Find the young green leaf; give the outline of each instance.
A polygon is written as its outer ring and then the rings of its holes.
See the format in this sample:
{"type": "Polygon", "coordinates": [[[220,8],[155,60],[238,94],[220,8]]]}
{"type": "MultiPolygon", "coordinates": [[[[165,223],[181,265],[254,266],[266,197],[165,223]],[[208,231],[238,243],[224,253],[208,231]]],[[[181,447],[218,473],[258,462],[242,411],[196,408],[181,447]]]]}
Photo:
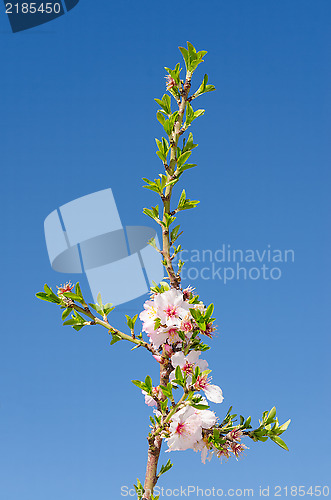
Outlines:
{"type": "Polygon", "coordinates": [[[270,436],[270,439],[273,441],[282,448],[287,451],[289,451],[289,450],[286,444],[280,437],[276,436],[270,436]]]}
{"type": "Polygon", "coordinates": [[[57,303],[58,305],[61,301],[58,297],[54,298],[51,296],[50,296],[43,292],[38,292],[37,294],[36,292],[36,297],[42,300],[47,301],[53,303],[57,303]]]}

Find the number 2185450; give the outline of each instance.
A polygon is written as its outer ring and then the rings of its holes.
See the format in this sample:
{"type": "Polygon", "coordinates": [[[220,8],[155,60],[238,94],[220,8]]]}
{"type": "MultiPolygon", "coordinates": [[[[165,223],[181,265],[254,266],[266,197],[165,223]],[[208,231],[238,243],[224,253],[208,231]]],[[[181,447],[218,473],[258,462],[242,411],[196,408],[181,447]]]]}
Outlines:
{"type": "Polygon", "coordinates": [[[287,486],[283,487],[279,486],[275,486],[274,491],[274,496],[329,496],[330,491],[328,486],[314,486],[316,487],[310,486],[308,489],[304,486],[287,486]]]}
{"type": "Polygon", "coordinates": [[[53,13],[57,14],[61,12],[61,3],[54,3],[49,2],[40,4],[35,2],[31,3],[6,3],[5,6],[7,14],[14,14],[12,13],[21,14],[25,14],[44,13],[49,14],[53,13]]]}

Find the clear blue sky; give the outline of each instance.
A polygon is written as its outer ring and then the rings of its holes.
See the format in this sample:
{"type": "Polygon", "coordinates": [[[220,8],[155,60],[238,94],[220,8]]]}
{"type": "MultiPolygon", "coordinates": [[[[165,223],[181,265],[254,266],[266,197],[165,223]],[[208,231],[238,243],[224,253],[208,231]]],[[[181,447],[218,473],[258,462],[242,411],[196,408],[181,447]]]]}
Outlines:
{"type": "MultiPolygon", "coordinates": [[[[153,194],[141,189],[141,177],[158,175],[160,165],[155,153],[154,137],[161,136],[161,128],[155,118],[156,105],[152,99],[164,93],[164,66],[172,67],[181,59],[177,47],[189,40],[199,49],[209,50],[202,68],[197,71],[196,85],[205,70],[218,91],[200,98],[198,105],[207,111],[192,130],[199,145],[192,156],[199,167],[186,174],[185,183],[189,197],[202,200],[198,209],[182,216],[185,232],[182,242],[186,248],[218,250],[223,244],[242,249],[295,249],[295,263],[282,264],[282,277],[278,280],[234,280],[225,285],[218,279],[192,282],[205,302],[214,301],[220,332],[208,356],[215,380],[223,389],[225,402],[216,408],[221,417],[232,403],[236,411],[257,419],[262,411],[276,405],[281,420],[293,419],[286,437],[291,452],[287,453],[271,443],[250,443],[245,459],[221,464],[215,459],[203,467],[198,454],[181,451],[170,455],[176,466],[160,483],[169,487],[192,484],[221,488],[254,488],[257,496],[259,485],[326,485],[330,468],[329,438],[330,392],[330,193],[330,1],[247,0],[171,3],[155,1],[121,2],[81,0],[77,7],[63,17],[41,27],[13,35],[3,9],[0,14],[2,214],[2,314],[0,360],[0,498],[4,500],[106,500],[120,497],[120,485],[131,485],[137,477],[144,478],[148,413],[140,393],[129,381],[157,371],[145,352],[131,351],[124,342],[111,347],[106,332],[94,328],[78,333],[62,326],[57,308],[35,299],[34,294],[47,282],[53,286],[73,277],[56,273],[50,268],[43,235],[43,220],[53,209],[73,199],[111,186],[124,224],[149,225],[141,209],[156,202],[153,194]]],[[[114,325],[124,327],[123,314],[141,310],[143,297],[114,311],[114,325]]],[[[86,279],[80,279],[83,289],[87,289],[86,279]]]]}

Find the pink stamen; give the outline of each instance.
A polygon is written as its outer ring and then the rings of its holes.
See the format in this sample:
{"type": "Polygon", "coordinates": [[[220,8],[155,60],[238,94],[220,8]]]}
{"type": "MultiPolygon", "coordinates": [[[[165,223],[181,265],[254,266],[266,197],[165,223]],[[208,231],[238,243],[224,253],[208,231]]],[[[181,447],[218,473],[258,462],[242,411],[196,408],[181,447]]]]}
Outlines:
{"type": "Polygon", "coordinates": [[[177,308],[174,306],[168,305],[168,306],[164,311],[168,317],[169,318],[178,316],[177,315],[177,308]]]}
{"type": "Polygon", "coordinates": [[[184,433],[185,429],[185,423],[183,422],[179,423],[178,424],[175,432],[180,435],[184,433]]]}
{"type": "Polygon", "coordinates": [[[195,388],[198,390],[202,390],[206,389],[209,384],[211,379],[208,379],[207,375],[198,375],[195,385],[195,388]]]}
{"type": "Polygon", "coordinates": [[[193,372],[193,364],[188,362],[187,360],[185,363],[185,364],[182,369],[186,374],[192,374],[193,372]]]}

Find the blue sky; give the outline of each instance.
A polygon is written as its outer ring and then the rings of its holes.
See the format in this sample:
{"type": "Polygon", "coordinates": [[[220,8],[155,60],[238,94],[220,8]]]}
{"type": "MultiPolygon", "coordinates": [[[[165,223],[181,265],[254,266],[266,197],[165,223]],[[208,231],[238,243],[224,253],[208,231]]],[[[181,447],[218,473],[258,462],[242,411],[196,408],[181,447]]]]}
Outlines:
{"type": "MultiPolygon", "coordinates": [[[[192,155],[198,167],[186,174],[182,184],[190,198],[202,200],[197,210],[182,215],[184,233],[181,245],[191,249],[220,249],[223,244],[242,249],[294,249],[294,262],[282,263],[280,280],[233,280],[225,285],[220,279],[192,281],[205,303],[213,301],[220,332],[207,356],[216,382],[222,387],[226,401],[216,409],[221,417],[232,403],[236,411],[255,418],[275,404],[281,421],[293,418],[286,439],[291,452],[287,453],[272,443],[249,443],[245,459],[221,464],[216,459],[204,466],[195,452],[175,452],[170,457],[176,465],[159,484],[169,487],[194,484],[204,488],[254,488],[257,497],[259,486],[279,486],[327,484],[330,465],[328,419],[330,412],[330,320],[328,311],[330,298],[330,147],[330,3],[326,1],[217,1],[171,4],[164,2],[81,2],[69,14],[37,28],[14,35],[2,8],[0,19],[2,90],[1,114],[2,202],[2,301],[0,411],[0,487],[3,500],[103,500],[120,497],[120,487],[144,477],[149,411],[130,380],[156,374],[156,368],[144,352],[132,351],[122,342],[110,348],[108,334],[95,328],[77,333],[61,326],[59,310],[33,297],[46,281],[53,287],[74,276],[57,274],[49,265],[43,232],[43,220],[54,208],[79,197],[111,186],[124,225],[150,225],[141,209],[156,202],[152,193],[143,191],[141,177],[154,177],[160,170],[153,138],[161,136],[161,127],[155,118],[155,98],[164,93],[164,66],[172,67],[181,59],[177,47],[189,40],[198,48],[209,52],[196,74],[196,86],[206,71],[218,91],[202,97],[196,104],[207,112],[191,130],[199,146],[192,155]]],[[[124,328],[123,316],[141,310],[144,296],[114,310],[113,323],[124,328]]],[[[80,276],[81,286],[88,292],[87,280],[80,276]]]]}

